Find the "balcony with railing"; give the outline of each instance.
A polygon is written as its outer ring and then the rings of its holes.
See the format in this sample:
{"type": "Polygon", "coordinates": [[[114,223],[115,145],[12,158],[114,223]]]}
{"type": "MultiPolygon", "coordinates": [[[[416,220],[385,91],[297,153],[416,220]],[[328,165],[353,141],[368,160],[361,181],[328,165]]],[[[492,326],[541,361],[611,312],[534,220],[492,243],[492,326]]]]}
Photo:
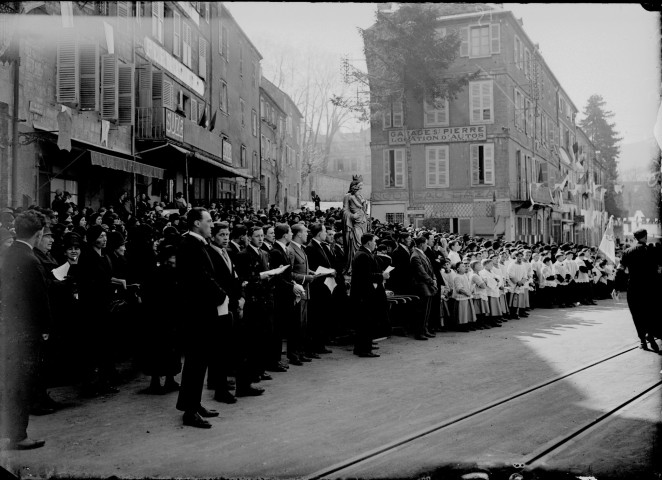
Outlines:
{"type": "Polygon", "coordinates": [[[138,107],[136,110],[136,139],[141,140],[162,140],[166,138],[166,118],[165,107],[138,107]]]}

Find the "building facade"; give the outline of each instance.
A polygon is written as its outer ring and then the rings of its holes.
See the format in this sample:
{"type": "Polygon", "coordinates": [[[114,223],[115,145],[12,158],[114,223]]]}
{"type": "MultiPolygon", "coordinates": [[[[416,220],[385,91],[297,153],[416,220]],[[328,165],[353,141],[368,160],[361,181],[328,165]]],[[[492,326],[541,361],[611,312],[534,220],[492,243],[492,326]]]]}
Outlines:
{"type": "Polygon", "coordinates": [[[262,209],[274,204],[284,212],[300,208],[301,196],[300,174],[301,170],[301,143],[300,139],[302,115],[291,98],[267,79],[262,78],[260,89],[261,150],[263,194],[261,204],[262,209]]]}
{"type": "MultiPolygon", "coordinates": [[[[417,224],[433,218],[444,231],[490,237],[501,235],[510,240],[573,242],[577,232],[575,217],[581,211],[576,195],[567,192],[588,178],[577,175],[583,167],[577,157],[578,147],[575,120],[577,109],[547,65],[538,48],[523,30],[522,24],[510,11],[492,7],[488,12],[440,14],[442,35],[457,31],[462,41],[459,55],[448,71],[449,75],[479,70],[479,77],[469,83],[456,99],[441,105],[432,105],[431,101],[415,102],[407,91],[407,111],[403,111],[402,102],[395,98],[390,109],[371,124],[372,189],[372,215],[379,220],[417,224]],[[409,202],[405,141],[405,135],[409,135],[412,165],[413,204],[409,202]],[[405,123],[409,131],[402,131],[405,123]]],[[[599,222],[602,229],[603,214],[599,222]]]]}
{"type": "MultiPolygon", "coordinates": [[[[172,201],[176,192],[182,192],[192,205],[214,202],[260,204],[262,183],[260,100],[260,53],[239,26],[223,2],[46,2],[5,2],[0,17],[0,110],[9,114],[0,120],[0,139],[8,138],[9,149],[2,149],[1,204],[13,206],[50,205],[56,189],[68,190],[80,206],[113,205],[124,191],[133,197],[146,193],[152,201],[172,201]]],[[[289,100],[281,117],[291,117],[286,162],[287,176],[297,179],[297,154],[291,152],[300,129],[300,114],[289,100]]],[[[287,205],[294,206],[297,193],[296,182],[286,180],[287,205]]]]}

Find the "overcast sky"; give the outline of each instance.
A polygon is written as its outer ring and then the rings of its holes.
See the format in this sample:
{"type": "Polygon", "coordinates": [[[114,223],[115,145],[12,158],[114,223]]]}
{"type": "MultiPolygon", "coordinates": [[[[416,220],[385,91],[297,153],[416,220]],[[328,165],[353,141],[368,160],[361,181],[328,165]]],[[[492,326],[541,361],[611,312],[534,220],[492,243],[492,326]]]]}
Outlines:
{"type": "MultiPolygon", "coordinates": [[[[534,43],[539,43],[542,55],[573,102],[581,112],[591,94],[601,94],[615,115],[612,120],[623,139],[623,154],[621,158],[621,169],[643,165],[649,161],[641,142],[652,141],[654,126],[660,102],[660,53],[659,14],[647,11],[637,4],[504,4],[504,8],[512,10],[516,17],[523,19],[524,29],[534,43]]],[[[342,3],[305,3],[225,2],[231,13],[258,48],[266,48],[271,40],[305,49],[311,44],[339,56],[347,54],[351,58],[362,58],[362,43],[356,27],[366,28],[373,23],[376,4],[342,3]]]]}

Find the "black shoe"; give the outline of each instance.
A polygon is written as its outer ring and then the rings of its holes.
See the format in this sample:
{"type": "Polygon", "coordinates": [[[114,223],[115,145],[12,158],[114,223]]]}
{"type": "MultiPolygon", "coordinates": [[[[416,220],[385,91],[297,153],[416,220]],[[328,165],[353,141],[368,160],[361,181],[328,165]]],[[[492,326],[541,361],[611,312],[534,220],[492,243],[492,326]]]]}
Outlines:
{"type": "Polygon", "coordinates": [[[380,357],[380,355],[372,352],[359,352],[361,353],[357,353],[356,355],[363,358],[375,358],[380,357]]]}
{"type": "Polygon", "coordinates": [[[7,448],[10,450],[27,450],[39,448],[45,445],[45,440],[34,440],[27,438],[20,441],[10,441],[7,448]]]}
{"type": "Polygon", "coordinates": [[[319,349],[314,353],[321,354],[329,354],[333,353],[332,351],[324,347],[323,347],[319,349]]]}
{"type": "Polygon", "coordinates": [[[306,362],[304,363],[311,362],[312,360],[312,359],[307,357],[307,356],[302,355],[298,355],[300,356],[298,357],[301,362],[306,362]]]}
{"type": "Polygon", "coordinates": [[[267,371],[272,372],[287,372],[287,369],[279,365],[274,365],[266,368],[267,371]]]}
{"type": "Polygon", "coordinates": [[[306,351],[305,356],[311,359],[321,359],[321,357],[315,353],[313,352],[307,352],[306,351]]]}
{"type": "Polygon", "coordinates": [[[419,340],[427,341],[428,339],[429,338],[423,335],[416,335],[415,334],[414,339],[419,340]]]}
{"type": "Polygon", "coordinates": [[[302,366],[303,364],[301,360],[297,357],[288,357],[289,364],[291,365],[302,366]]]}
{"type": "Polygon", "coordinates": [[[287,363],[280,361],[278,364],[278,365],[286,370],[290,367],[289,366],[287,363]]]}
{"type": "Polygon", "coordinates": [[[190,426],[198,428],[203,428],[208,429],[212,427],[211,423],[205,420],[197,413],[185,413],[183,417],[183,425],[190,426]]]}
{"type": "Polygon", "coordinates": [[[258,396],[263,394],[264,393],[264,389],[257,387],[249,386],[247,387],[241,388],[237,388],[235,395],[237,397],[254,396],[258,396]]]}
{"type": "Polygon", "coordinates": [[[271,380],[274,378],[265,372],[260,375],[260,380],[264,380],[266,381],[271,380]]]}
{"type": "Polygon", "coordinates": [[[521,319],[522,318],[526,318],[529,317],[529,314],[525,313],[524,313],[520,314],[521,319]]]}
{"type": "Polygon", "coordinates": [[[428,332],[427,332],[422,335],[426,336],[428,338],[436,338],[436,335],[432,333],[428,332]]]}
{"type": "Polygon", "coordinates": [[[205,418],[210,418],[219,416],[219,412],[215,410],[207,409],[201,405],[200,405],[196,413],[202,417],[205,418]]]}
{"type": "Polygon", "coordinates": [[[226,390],[222,390],[224,391],[217,391],[214,397],[214,400],[220,402],[228,404],[233,404],[237,402],[237,401],[236,397],[226,390]]]}

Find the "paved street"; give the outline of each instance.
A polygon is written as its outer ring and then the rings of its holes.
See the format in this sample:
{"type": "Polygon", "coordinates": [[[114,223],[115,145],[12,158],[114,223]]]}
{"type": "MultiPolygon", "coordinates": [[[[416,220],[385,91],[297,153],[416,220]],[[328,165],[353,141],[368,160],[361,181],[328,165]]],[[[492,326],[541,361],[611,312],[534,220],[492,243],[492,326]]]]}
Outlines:
{"type": "MultiPolygon", "coordinates": [[[[46,447],[31,452],[0,452],[1,464],[13,472],[36,475],[148,477],[305,477],[420,431],[638,345],[626,303],[607,300],[597,306],[568,309],[535,309],[529,318],[507,322],[502,328],[468,333],[444,333],[426,342],[395,336],[380,342],[380,359],[359,359],[351,354],[351,347],[334,347],[334,353],[303,367],[291,367],[288,373],[274,374],[274,380],[262,384],[268,391],[261,397],[242,399],[235,405],[216,404],[207,391],[203,403],[222,412],[211,430],[200,430],[181,426],[181,415],[174,408],[176,394],[154,397],[137,393],[148,384],[143,376],[125,385],[119,394],[92,400],[80,400],[71,388],[57,388],[51,393],[57,400],[76,402],[75,406],[48,416],[30,418],[30,436],[47,439],[46,447]]],[[[660,380],[660,355],[635,349],[508,403],[333,474],[355,478],[410,476],[449,465],[477,463],[487,467],[514,464],[580,425],[591,421],[660,380]]],[[[541,467],[581,473],[622,474],[651,471],[660,420],[659,388],[619,411],[614,416],[539,461],[541,467]]]]}

